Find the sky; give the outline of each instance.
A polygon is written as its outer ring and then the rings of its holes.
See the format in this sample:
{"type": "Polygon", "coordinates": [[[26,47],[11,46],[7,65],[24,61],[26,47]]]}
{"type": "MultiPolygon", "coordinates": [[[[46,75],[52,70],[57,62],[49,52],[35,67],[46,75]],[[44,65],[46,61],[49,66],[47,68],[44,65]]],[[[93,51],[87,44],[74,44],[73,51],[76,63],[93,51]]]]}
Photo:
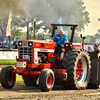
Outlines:
{"type": "Polygon", "coordinates": [[[100,18],[100,0],[82,0],[86,3],[83,4],[86,6],[86,11],[90,12],[89,13],[90,20],[91,22],[87,25],[89,26],[85,26],[85,32],[82,33],[85,35],[90,35],[88,34],[92,35],[96,34],[98,31],[99,28],[100,30],[100,21],[97,20],[100,18]]]}

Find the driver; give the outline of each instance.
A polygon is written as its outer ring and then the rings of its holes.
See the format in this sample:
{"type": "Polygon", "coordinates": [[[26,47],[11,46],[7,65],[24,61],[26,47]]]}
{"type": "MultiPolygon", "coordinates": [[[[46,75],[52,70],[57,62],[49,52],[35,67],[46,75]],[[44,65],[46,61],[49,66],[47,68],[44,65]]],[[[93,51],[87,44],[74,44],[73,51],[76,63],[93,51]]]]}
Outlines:
{"type": "Polygon", "coordinates": [[[57,58],[60,58],[61,50],[62,52],[62,47],[63,47],[65,42],[67,42],[67,37],[64,33],[63,35],[63,30],[61,29],[60,28],[59,33],[56,33],[53,38],[53,39],[56,43],[56,47],[55,50],[56,54],[58,54],[57,58]]]}

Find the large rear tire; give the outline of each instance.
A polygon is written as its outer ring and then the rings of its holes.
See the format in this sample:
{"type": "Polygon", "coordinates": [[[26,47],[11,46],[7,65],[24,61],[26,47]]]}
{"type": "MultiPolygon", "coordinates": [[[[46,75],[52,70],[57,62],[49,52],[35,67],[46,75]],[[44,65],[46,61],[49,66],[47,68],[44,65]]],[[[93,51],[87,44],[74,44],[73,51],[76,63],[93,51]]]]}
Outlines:
{"type": "Polygon", "coordinates": [[[43,69],[40,74],[39,77],[39,87],[41,91],[46,92],[52,90],[52,89],[54,85],[55,79],[54,72],[50,69],[43,69]]]}
{"type": "Polygon", "coordinates": [[[65,89],[85,89],[87,86],[89,81],[90,75],[91,63],[89,55],[87,52],[88,51],[82,50],[77,51],[73,50],[68,50],[70,51],[67,51],[63,59],[62,66],[64,68],[68,70],[68,72],[67,81],[63,81],[62,83],[65,89]]]}
{"type": "Polygon", "coordinates": [[[32,75],[27,75],[29,76],[23,76],[23,79],[26,86],[36,86],[38,84],[37,81],[38,78],[37,77],[32,75]]]}
{"type": "Polygon", "coordinates": [[[13,67],[12,66],[9,66],[2,68],[1,73],[1,84],[4,88],[8,89],[12,88],[15,84],[16,79],[16,75],[11,71],[13,71],[13,67]]]}

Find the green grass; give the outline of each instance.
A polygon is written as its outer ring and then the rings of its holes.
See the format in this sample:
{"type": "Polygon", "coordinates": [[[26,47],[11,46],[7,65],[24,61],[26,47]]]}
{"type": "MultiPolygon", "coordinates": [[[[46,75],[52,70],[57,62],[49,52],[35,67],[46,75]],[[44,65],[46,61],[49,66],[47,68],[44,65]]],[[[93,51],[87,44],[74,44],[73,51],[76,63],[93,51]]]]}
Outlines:
{"type": "Polygon", "coordinates": [[[0,64],[15,64],[16,63],[16,59],[0,59],[0,64]]]}
{"type": "Polygon", "coordinates": [[[23,81],[22,76],[16,76],[16,81],[23,81]]]}

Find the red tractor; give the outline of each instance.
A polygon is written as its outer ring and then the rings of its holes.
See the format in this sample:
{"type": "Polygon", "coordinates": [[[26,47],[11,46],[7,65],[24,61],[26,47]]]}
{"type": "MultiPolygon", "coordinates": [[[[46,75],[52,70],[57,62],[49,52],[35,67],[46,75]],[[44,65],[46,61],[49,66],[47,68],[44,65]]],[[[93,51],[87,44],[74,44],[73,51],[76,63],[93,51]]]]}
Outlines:
{"type": "MultiPolygon", "coordinates": [[[[15,69],[11,66],[9,66],[2,68],[1,73],[1,84],[4,88],[8,89],[13,87],[15,84],[16,78],[16,74],[21,75],[22,75],[24,82],[26,86],[32,86],[39,85],[40,90],[43,91],[50,91],[54,87],[54,83],[57,81],[60,81],[66,90],[67,89],[85,89],[88,85],[90,77],[91,67],[91,62],[89,54],[86,50],[78,48],[82,46],[79,44],[75,44],[71,42],[73,42],[74,32],[77,26],[78,25],[60,24],[51,24],[52,28],[53,26],[52,37],[53,37],[57,28],[57,26],[67,26],[72,28],[70,28],[72,31],[71,38],[69,43],[65,43],[62,52],[63,59],[59,58],[56,58],[56,54],[55,56],[54,54],[56,43],[52,40],[28,40],[18,41],[18,55],[17,62],[15,65],[16,68],[15,69]]],[[[91,81],[90,86],[92,83],[91,81]]]]}

